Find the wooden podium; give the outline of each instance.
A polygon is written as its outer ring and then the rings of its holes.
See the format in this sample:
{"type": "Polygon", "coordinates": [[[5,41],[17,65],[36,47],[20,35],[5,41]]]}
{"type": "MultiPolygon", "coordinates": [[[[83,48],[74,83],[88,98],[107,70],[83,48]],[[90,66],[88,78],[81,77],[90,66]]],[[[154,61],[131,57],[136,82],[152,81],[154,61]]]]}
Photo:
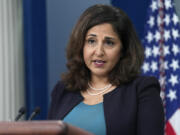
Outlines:
{"type": "Polygon", "coordinates": [[[68,124],[61,121],[24,121],[22,122],[0,122],[0,135],[94,135],[86,131],[68,124]]]}

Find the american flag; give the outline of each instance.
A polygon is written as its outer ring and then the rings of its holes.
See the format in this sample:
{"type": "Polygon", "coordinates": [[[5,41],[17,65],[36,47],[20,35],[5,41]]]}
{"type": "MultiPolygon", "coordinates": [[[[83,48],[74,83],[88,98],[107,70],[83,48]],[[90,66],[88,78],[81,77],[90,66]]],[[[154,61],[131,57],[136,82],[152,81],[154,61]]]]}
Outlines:
{"type": "Polygon", "coordinates": [[[180,67],[179,63],[180,59],[180,24],[179,19],[176,13],[173,0],[151,0],[150,7],[149,5],[148,12],[147,21],[145,25],[145,30],[144,37],[142,41],[145,49],[145,61],[142,67],[143,74],[148,75],[154,76],[158,78],[161,86],[161,97],[163,101],[164,105],[166,125],[165,126],[165,135],[180,135],[180,67]]]}

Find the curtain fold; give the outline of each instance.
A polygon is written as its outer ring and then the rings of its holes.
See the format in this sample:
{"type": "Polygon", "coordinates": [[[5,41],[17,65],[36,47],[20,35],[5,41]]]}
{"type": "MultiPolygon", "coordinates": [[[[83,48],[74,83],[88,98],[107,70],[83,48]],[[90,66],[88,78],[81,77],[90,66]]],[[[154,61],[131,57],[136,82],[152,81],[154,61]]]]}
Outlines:
{"type": "Polygon", "coordinates": [[[35,118],[38,119],[45,119],[47,114],[48,104],[48,93],[47,89],[48,85],[47,80],[47,48],[46,27],[46,1],[44,0],[23,0],[24,26],[24,49],[25,61],[26,91],[26,100],[27,114],[27,118],[37,106],[40,107],[41,111],[39,115],[35,118]]]}

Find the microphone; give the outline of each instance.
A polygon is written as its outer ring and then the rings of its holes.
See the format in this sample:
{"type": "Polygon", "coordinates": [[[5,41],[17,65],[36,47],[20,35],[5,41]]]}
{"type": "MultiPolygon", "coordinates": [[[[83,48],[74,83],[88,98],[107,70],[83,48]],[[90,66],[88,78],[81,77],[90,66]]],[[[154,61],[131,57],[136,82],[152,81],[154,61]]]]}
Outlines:
{"type": "Polygon", "coordinates": [[[18,121],[22,116],[23,115],[24,115],[26,111],[25,107],[21,107],[18,112],[18,114],[15,119],[15,121],[18,121]]]}
{"type": "Polygon", "coordinates": [[[28,120],[32,120],[36,115],[40,113],[40,107],[36,107],[32,113],[31,114],[28,120]]]}

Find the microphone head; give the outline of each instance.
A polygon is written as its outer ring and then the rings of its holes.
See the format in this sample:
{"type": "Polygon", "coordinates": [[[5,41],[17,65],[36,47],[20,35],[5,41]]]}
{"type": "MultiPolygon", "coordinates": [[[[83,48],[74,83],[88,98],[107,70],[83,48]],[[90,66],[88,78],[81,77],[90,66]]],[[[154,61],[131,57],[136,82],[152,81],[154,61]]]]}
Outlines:
{"type": "Polygon", "coordinates": [[[21,107],[19,110],[20,115],[21,114],[24,114],[26,112],[26,108],[25,107],[21,107]]]}
{"type": "Polygon", "coordinates": [[[26,108],[25,107],[21,107],[18,112],[18,114],[15,119],[15,121],[18,121],[26,112],[26,108]]]}
{"type": "Polygon", "coordinates": [[[40,107],[36,107],[34,111],[36,114],[39,113],[40,113],[40,107]]]}
{"type": "Polygon", "coordinates": [[[36,107],[32,113],[31,114],[28,120],[32,120],[39,112],[40,114],[40,107],[36,107]]]}

